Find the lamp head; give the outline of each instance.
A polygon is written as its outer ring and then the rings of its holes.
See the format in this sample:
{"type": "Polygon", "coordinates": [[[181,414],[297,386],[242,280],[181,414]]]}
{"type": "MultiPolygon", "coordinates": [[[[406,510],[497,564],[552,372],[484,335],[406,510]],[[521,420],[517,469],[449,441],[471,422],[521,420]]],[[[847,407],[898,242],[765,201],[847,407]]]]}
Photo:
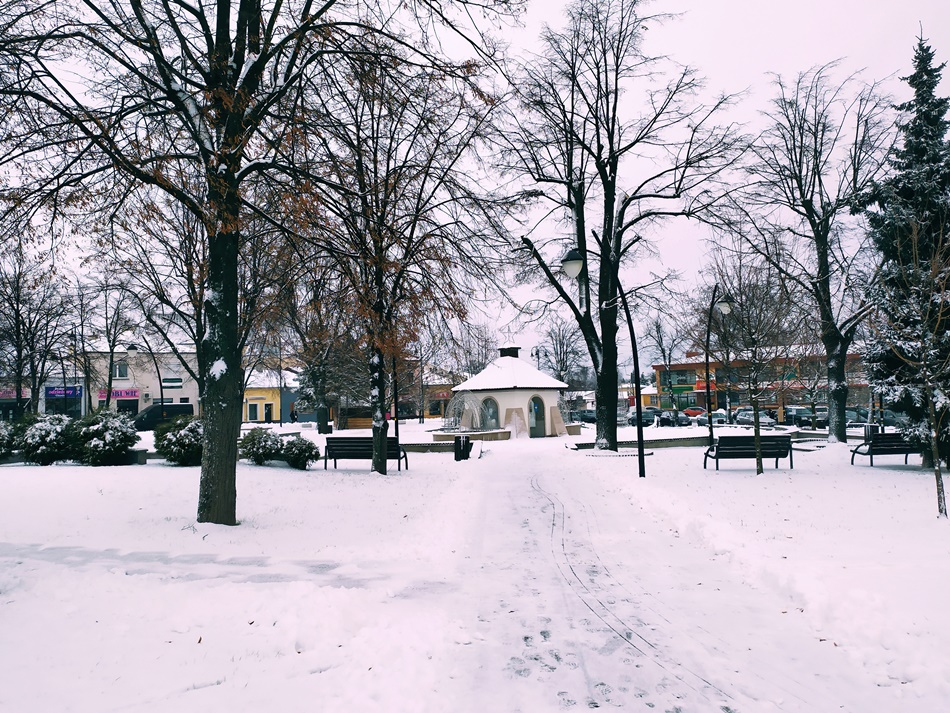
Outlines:
{"type": "Polygon", "coordinates": [[[724,315],[730,314],[734,307],[734,301],[728,294],[724,294],[721,298],[717,300],[716,305],[717,309],[724,315]]]}
{"type": "Polygon", "coordinates": [[[129,344],[126,349],[126,355],[130,358],[134,358],[138,352],[138,347],[133,344],[129,344]]]}
{"type": "Polygon", "coordinates": [[[574,247],[563,257],[561,264],[562,269],[566,275],[571,278],[576,278],[582,271],[584,264],[584,255],[574,247]]]}

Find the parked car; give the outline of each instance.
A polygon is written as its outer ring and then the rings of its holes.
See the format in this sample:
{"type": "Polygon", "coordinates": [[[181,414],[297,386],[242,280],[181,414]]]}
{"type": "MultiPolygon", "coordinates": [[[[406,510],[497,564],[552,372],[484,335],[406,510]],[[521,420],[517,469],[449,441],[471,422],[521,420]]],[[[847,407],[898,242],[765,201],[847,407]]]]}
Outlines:
{"type": "MultiPolygon", "coordinates": [[[[642,409],[641,414],[641,424],[645,427],[654,425],[658,414],[658,412],[653,410],[642,409]]],[[[628,425],[632,426],[636,426],[636,413],[634,412],[627,420],[628,425]]]]}
{"type": "Polygon", "coordinates": [[[817,428],[826,428],[828,424],[828,420],[827,411],[818,410],[817,413],[804,406],[786,406],[784,410],[784,423],[787,425],[792,425],[804,428],[810,428],[814,425],[817,428]]]}
{"type": "Polygon", "coordinates": [[[596,423],[596,411],[593,409],[583,409],[570,412],[570,420],[573,422],[592,423],[596,423]]]}
{"type": "Polygon", "coordinates": [[[677,411],[663,411],[659,416],[661,426],[687,426],[691,425],[692,421],[685,413],[677,411]]]}
{"type": "Polygon", "coordinates": [[[184,404],[180,403],[175,404],[170,403],[166,404],[152,404],[136,415],[133,421],[136,431],[152,431],[160,422],[171,420],[177,417],[187,415],[194,415],[194,405],[189,403],[184,404]]]}
{"type": "Polygon", "coordinates": [[[711,417],[713,424],[717,424],[722,425],[727,423],[727,417],[724,409],[718,409],[710,414],[703,414],[697,417],[696,423],[700,426],[707,426],[711,417]]]}
{"type": "MultiPolygon", "coordinates": [[[[642,424],[645,426],[653,425],[654,421],[658,417],[662,410],[654,406],[641,406],[642,424]]],[[[628,411],[627,418],[627,423],[632,426],[636,425],[636,411],[635,407],[631,407],[628,411]]]]}
{"type": "Polygon", "coordinates": [[[706,409],[702,407],[696,406],[691,406],[686,408],[681,411],[689,416],[694,418],[706,413],[706,409]]]}
{"type": "MultiPolygon", "coordinates": [[[[737,415],[735,421],[736,425],[754,425],[754,412],[751,410],[741,410],[737,415]]],[[[770,427],[776,424],[775,420],[763,412],[759,412],[759,421],[760,427],[770,427]]]]}

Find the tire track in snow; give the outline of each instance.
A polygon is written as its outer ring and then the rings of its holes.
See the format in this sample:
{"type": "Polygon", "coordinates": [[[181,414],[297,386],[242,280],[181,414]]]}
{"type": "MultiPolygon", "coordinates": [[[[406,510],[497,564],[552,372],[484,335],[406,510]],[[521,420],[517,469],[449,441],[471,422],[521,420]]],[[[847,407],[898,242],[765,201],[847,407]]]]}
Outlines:
{"type": "Polygon", "coordinates": [[[624,646],[660,670],[663,675],[675,679],[709,703],[718,703],[723,712],[735,710],[722,702],[733,700],[730,695],[702,676],[664,654],[656,643],[642,632],[651,628],[632,612],[619,612],[605,586],[613,586],[625,589],[613,576],[600,558],[589,532],[585,541],[569,538],[566,524],[569,516],[561,499],[541,486],[539,475],[531,477],[531,489],[550,503],[552,510],[549,534],[551,554],[558,572],[584,606],[607,627],[624,646]],[[600,566],[585,579],[578,570],[585,564],[570,552],[569,545],[587,550],[591,562],[597,562],[600,566]]]}

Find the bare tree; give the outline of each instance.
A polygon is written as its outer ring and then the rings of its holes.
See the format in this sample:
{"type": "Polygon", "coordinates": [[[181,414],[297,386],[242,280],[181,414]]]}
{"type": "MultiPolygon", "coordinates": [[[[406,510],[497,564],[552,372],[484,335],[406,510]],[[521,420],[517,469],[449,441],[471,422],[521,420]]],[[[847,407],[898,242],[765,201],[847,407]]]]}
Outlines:
{"type": "Polygon", "coordinates": [[[742,217],[745,249],[750,249],[769,262],[781,281],[795,283],[815,311],[826,359],[829,409],[829,431],[831,440],[846,441],[845,409],[847,402],[846,356],[859,325],[868,313],[864,293],[869,283],[868,255],[864,248],[862,227],[850,217],[864,191],[881,175],[893,134],[887,99],[879,94],[876,85],[862,83],[855,75],[836,83],[832,77],[836,66],[832,64],[805,71],[789,82],[781,77],[775,79],[777,94],[765,116],[770,125],[753,145],[753,159],[747,167],[752,183],[737,196],[736,206],[742,217]]]}
{"type": "MultiPolygon", "coordinates": [[[[263,3],[258,0],[219,0],[200,4],[152,0],[37,0],[18,3],[0,41],[0,101],[6,103],[0,153],[4,169],[27,168],[15,188],[17,203],[24,210],[40,201],[58,210],[113,209],[139,186],[151,186],[167,194],[200,223],[208,242],[203,308],[208,326],[200,359],[207,377],[201,395],[205,418],[205,441],[197,520],[236,525],[236,461],[242,406],[243,373],[239,308],[239,259],[242,233],[251,214],[264,215],[265,207],[254,205],[244,189],[253,178],[288,173],[284,150],[298,138],[299,94],[324,55],[338,53],[340,38],[378,29],[384,20],[391,25],[407,14],[427,31],[456,19],[455,9],[467,10],[467,0],[444,4],[422,0],[383,8],[379,2],[360,6],[365,22],[340,0],[263,3]]],[[[513,9],[518,0],[490,0],[476,5],[488,12],[513,9]]],[[[329,182],[317,173],[310,178],[319,185],[329,182]]]]}
{"type": "Polygon", "coordinates": [[[673,395],[672,368],[674,361],[680,354],[684,346],[690,342],[690,337],[687,331],[680,326],[669,327],[665,319],[658,315],[649,322],[643,337],[644,342],[654,349],[664,366],[664,372],[662,378],[663,384],[670,400],[670,407],[678,408],[673,395]]]}
{"type": "Polygon", "coordinates": [[[543,333],[542,345],[544,349],[542,362],[546,369],[558,379],[567,383],[585,364],[585,351],[582,337],[576,324],[556,317],[543,333]]]}
{"type": "Polygon", "coordinates": [[[69,344],[70,306],[67,294],[54,272],[52,259],[45,253],[38,254],[23,237],[0,256],[0,335],[0,355],[5,363],[2,368],[12,383],[15,396],[14,417],[23,417],[27,403],[34,414],[38,411],[40,391],[58,362],[64,360],[69,344]],[[23,392],[28,386],[30,393],[29,403],[23,392]]]}
{"type": "Polygon", "coordinates": [[[727,349],[733,359],[740,386],[748,396],[753,409],[757,473],[763,473],[760,442],[760,412],[764,398],[774,396],[775,388],[787,366],[798,331],[793,302],[777,288],[778,275],[769,263],[749,254],[726,249],[716,256],[715,270],[718,282],[732,298],[734,308],[712,325],[718,349],[727,349]]]}
{"type": "Polygon", "coordinates": [[[559,32],[547,28],[542,35],[543,53],[524,62],[513,74],[512,83],[515,94],[503,162],[506,169],[528,181],[527,191],[568,227],[566,231],[544,230],[553,237],[542,240],[526,234],[521,240],[522,277],[549,287],[569,308],[583,335],[597,379],[597,441],[600,448],[617,449],[618,328],[621,267],[636,256],[646,230],[674,216],[701,218],[721,194],[720,177],[741,151],[740,138],[732,128],[715,125],[730,99],[723,97],[706,106],[695,98],[702,84],[692,69],[674,69],[669,80],[661,74],[663,61],[645,55],[641,47],[645,26],[659,18],[642,14],[640,0],[577,0],[568,6],[566,28],[559,32]],[[556,263],[572,247],[586,260],[579,276],[579,293],[562,285],[556,263]]]}
{"type": "Polygon", "coordinates": [[[373,412],[374,472],[386,474],[388,424],[384,416],[391,402],[387,366],[401,354],[418,327],[434,312],[464,320],[473,279],[492,280],[496,252],[485,247],[502,230],[501,211],[506,205],[478,187],[475,148],[482,141],[495,103],[475,90],[469,78],[460,82],[441,70],[412,66],[408,53],[394,42],[366,36],[353,41],[342,58],[321,70],[307,98],[312,102],[309,128],[311,160],[325,171],[336,189],[325,190],[306,215],[307,237],[324,254],[349,290],[369,353],[369,394],[373,412]]]}

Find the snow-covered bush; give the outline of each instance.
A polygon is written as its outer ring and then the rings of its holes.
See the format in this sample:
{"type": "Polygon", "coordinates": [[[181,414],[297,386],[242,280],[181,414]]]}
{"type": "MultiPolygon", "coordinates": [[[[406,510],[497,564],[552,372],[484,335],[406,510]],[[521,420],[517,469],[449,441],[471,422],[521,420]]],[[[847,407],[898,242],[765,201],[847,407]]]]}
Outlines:
{"type": "Polygon", "coordinates": [[[0,421],[0,459],[11,455],[14,449],[14,440],[13,427],[11,423],[7,421],[0,421]]]}
{"type": "Polygon", "coordinates": [[[203,424],[200,419],[190,416],[183,416],[159,425],[155,430],[155,445],[156,451],[172,464],[183,466],[195,466],[201,464],[203,449],[203,424]]]}
{"type": "Polygon", "coordinates": [[[15,440],[15,448],[20,451],[26,462],[42,465],[48,465],[60,460],[67,460],[73,457],[69,434],[69,427],[72,421],[68,416],[57,414],[48,414],[40,416],[31,422],[25,423],[15,440]]]}
{"type": "Polygon", "coordinates": [[[287,439],[283,444],[282,453],[283,459],[293,468],[302,470],[306,470],[310,463],[316,462],[320,456],[319,447],[313,442],[300,436],[296,436],[287,439]]]}
{"type": "Polygon", "coordinates": [[[88,415],[74,424],[71,429],[75,457],[82,463],[90,465],[115,465],[127,463],[129,451],[137,444],[139,438],[132,419],[128,414],[105,410],[101,410],[88,415]]]}
{"type": "Polygon", "coordinates": [[[263,465],[266,461],[280,458],[282,453],[282,443],[280,437],[271,430],[258,427],[252,429],[240,439],[239,444],[240,457],[251,461],[257,465],[263,465]]]}

